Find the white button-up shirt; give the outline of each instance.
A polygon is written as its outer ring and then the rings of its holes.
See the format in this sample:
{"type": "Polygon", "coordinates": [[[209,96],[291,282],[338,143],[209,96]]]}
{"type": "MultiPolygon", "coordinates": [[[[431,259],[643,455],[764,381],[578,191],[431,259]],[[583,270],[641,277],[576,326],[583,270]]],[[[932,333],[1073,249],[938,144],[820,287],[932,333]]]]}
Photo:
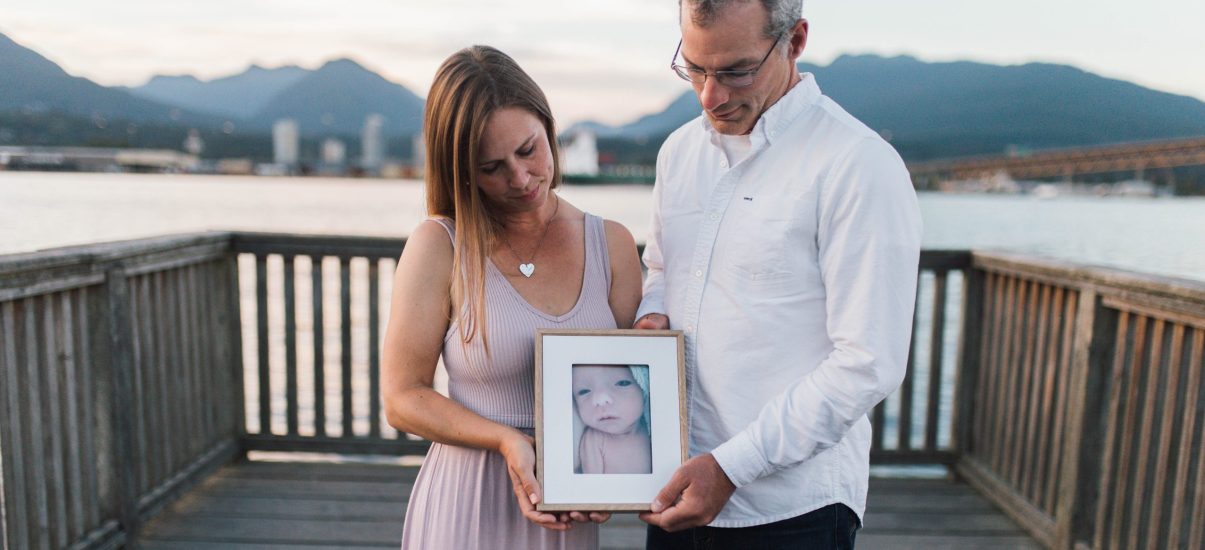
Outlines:
{"type": "Polygon", "coordinates": [[[820,93],[811,73],[762,115],[751,132],[751,151],[730,167],[717,134],[704,116],[686,124],[669,136],[658,156],[653,218],[644,256],[648,271],[639,316],[654,312],[667,313],[672,328],[685,331],[690,455],[711,452],[738,489],[711,526],[724,527],[759,525],[797,516],[833,503],[844,503],[862,517],[867,493],[871,428],[867,413],[902,382],[911,333],[921,234],[920,212],[907,170],[896,152],[879,136],[820,93]]]}

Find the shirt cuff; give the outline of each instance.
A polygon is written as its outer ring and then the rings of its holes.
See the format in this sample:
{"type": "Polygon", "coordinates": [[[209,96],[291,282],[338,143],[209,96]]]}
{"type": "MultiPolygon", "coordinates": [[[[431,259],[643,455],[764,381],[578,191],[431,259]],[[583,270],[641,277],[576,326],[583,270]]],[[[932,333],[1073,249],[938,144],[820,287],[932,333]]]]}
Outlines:
{"type": "Polygon", "coordinates": [[[771,472],[773,468],[758,449],[754,443],[748,432],[743,431],[714,449],[711,453],[721,468],[736,487],[742,487],[771,472]]]}
{"type": "Polygon", "coordinates": [[[649,296],[642,300],[635,317],[637,321],[646,315],[652,313],[656,313],[665,314],[665,310],[663,300],[659,297],[655,297],[649,296]]]}

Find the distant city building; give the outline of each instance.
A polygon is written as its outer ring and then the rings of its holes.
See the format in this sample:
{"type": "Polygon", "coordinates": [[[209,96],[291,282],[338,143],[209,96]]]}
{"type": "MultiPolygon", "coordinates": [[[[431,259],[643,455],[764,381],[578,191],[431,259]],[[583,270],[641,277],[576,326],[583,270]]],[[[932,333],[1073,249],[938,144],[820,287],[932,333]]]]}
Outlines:
{"type": "Polygon", "coordinates": [[[361,137],[362,151],[360,165],[366,171],[375,173],[380,171],[385,158],[385,147],[383,134],[385,118],[378,114],[371,114],[366,118],[361,137]]]}
{"type": "Polygon", "coordinates": [[[280,119],[273,124],[273,139],[274,163],[286,166],[297,166],[299,159],[300,139],[298,123],[291,119],[280,119]]]}
{"type": "Polygon", "coordinates": [[[341,166],[345,163],[346,157],[346,147],[343,141],[333,138],[327,138],[322,142],[321,151],[321,155],[322,163],[327,166],[341,166]]]}
{"type": "Polygon", "coordinates": [[[187,137],[183,145],[185,151],[191,155],[198,156],[204,151],[204,141],[201,137],[199,132],[195,129],[190,129],[187,137]]]}
{"type": "Polygon", "coordinates": [[[412,144],[411,165],[417,177],[422,177],[425,171],[425,146],[424,133],[421,131],[412,137],[412,144]]]}
{"type": "Polygon", "coordinates": [[[599,172],[599,156],[596,139],[594,133],[586,129],[579,129],[571,136],[569,141],[560,148],[562,159],[562,172],[567,175],[578,175],[597,176],[599,172]]]}

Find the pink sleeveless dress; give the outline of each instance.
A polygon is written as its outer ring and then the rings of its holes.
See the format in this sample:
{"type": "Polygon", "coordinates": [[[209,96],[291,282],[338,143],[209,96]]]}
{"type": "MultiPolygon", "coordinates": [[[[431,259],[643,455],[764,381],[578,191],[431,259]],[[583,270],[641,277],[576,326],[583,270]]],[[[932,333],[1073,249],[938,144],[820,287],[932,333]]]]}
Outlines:
{"type": "MultiPolygon", "coordinates": [[[[540,311],[526,302],[493,264],[487,261],[485,287],[487,326],[491,357],[488,361],[479,338],[462,345],[457,324],[453,322],[446,333],[442,355],[449,378],[449,397],[485,418],[530,432],[534,427],[534,332],[538,328],[616,329],[616,325],[608,301],[611,277],[603,220],[595,215],[585,214],[585,261],[582,288],[576,305],[564,315],[554,316],[540,311]]],[[[435,443],[429,450],[415,482],[406,513],[402,541],[402,549],[598,549],[598,527],[593,524],[577,524],[567,532],[548,531],[523,518],[513,493],[503,457],[496,452],[435,443]]],[[[453,236],[452,225],[446,220],[436,219],[453,236]]]]}

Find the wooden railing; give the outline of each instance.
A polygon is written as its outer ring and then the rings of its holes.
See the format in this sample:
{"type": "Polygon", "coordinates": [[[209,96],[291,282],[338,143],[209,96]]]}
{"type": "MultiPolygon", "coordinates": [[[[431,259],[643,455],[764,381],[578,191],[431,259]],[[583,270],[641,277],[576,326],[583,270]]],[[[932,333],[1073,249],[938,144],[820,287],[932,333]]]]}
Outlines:
{"type": "Polygon", "coordinates": [[[3,539],[10,548],[114,548],[130,543],[129,535],[182,489],[236,455],[241,397],[234,274],[226,233],[141,240],[0,257],[0,466],[3,470],[3,539]]]}
{"type": "Polygon", "coordinates": [[[234,252],[240,255],[243,285],[245,364],[249,382],[246,407],[249,412],[245,449],[252,450],[330,452],[403,455],[424,453],[430,443],[409,438],[385,424],[379,387],[380,349],[383,314],[387,309],[393,269],[405,240],[250,234],[237,234],[233,241],[234,252]]]}
{"type": "MultiPolygon", "coordinates": [[[[423,453],[429,445],[384,424],[379,392],[380,346],[393,268],[404,240],[216,233],[127,242],[0,257],[0,469],[3,481],[0,538],[14,548],[113,548],[129,543],[139,526],[169,500],[218,466],[249,451],[303,451],[402,455],[423,453]]],[[[1205,527],[1205,284],[1069,265],[1019,256],[951,251],[923,252],[909,372],[899,391],[872,412],[874,464],[944,464],[981,489],[1049,548],[1200,548],[1205,527]]]]}
{"type": "Polygon", "coordinates": [[[1205,367],[1205,284],[1080,266],[1013,255],[976,253],[967,309],[983,313],[968,317],[964,380],[958,394],[967,405],[959,408],[958,472],[992,498],[1049,548],[1202,548],[1205,543],[1205,367]]]}

